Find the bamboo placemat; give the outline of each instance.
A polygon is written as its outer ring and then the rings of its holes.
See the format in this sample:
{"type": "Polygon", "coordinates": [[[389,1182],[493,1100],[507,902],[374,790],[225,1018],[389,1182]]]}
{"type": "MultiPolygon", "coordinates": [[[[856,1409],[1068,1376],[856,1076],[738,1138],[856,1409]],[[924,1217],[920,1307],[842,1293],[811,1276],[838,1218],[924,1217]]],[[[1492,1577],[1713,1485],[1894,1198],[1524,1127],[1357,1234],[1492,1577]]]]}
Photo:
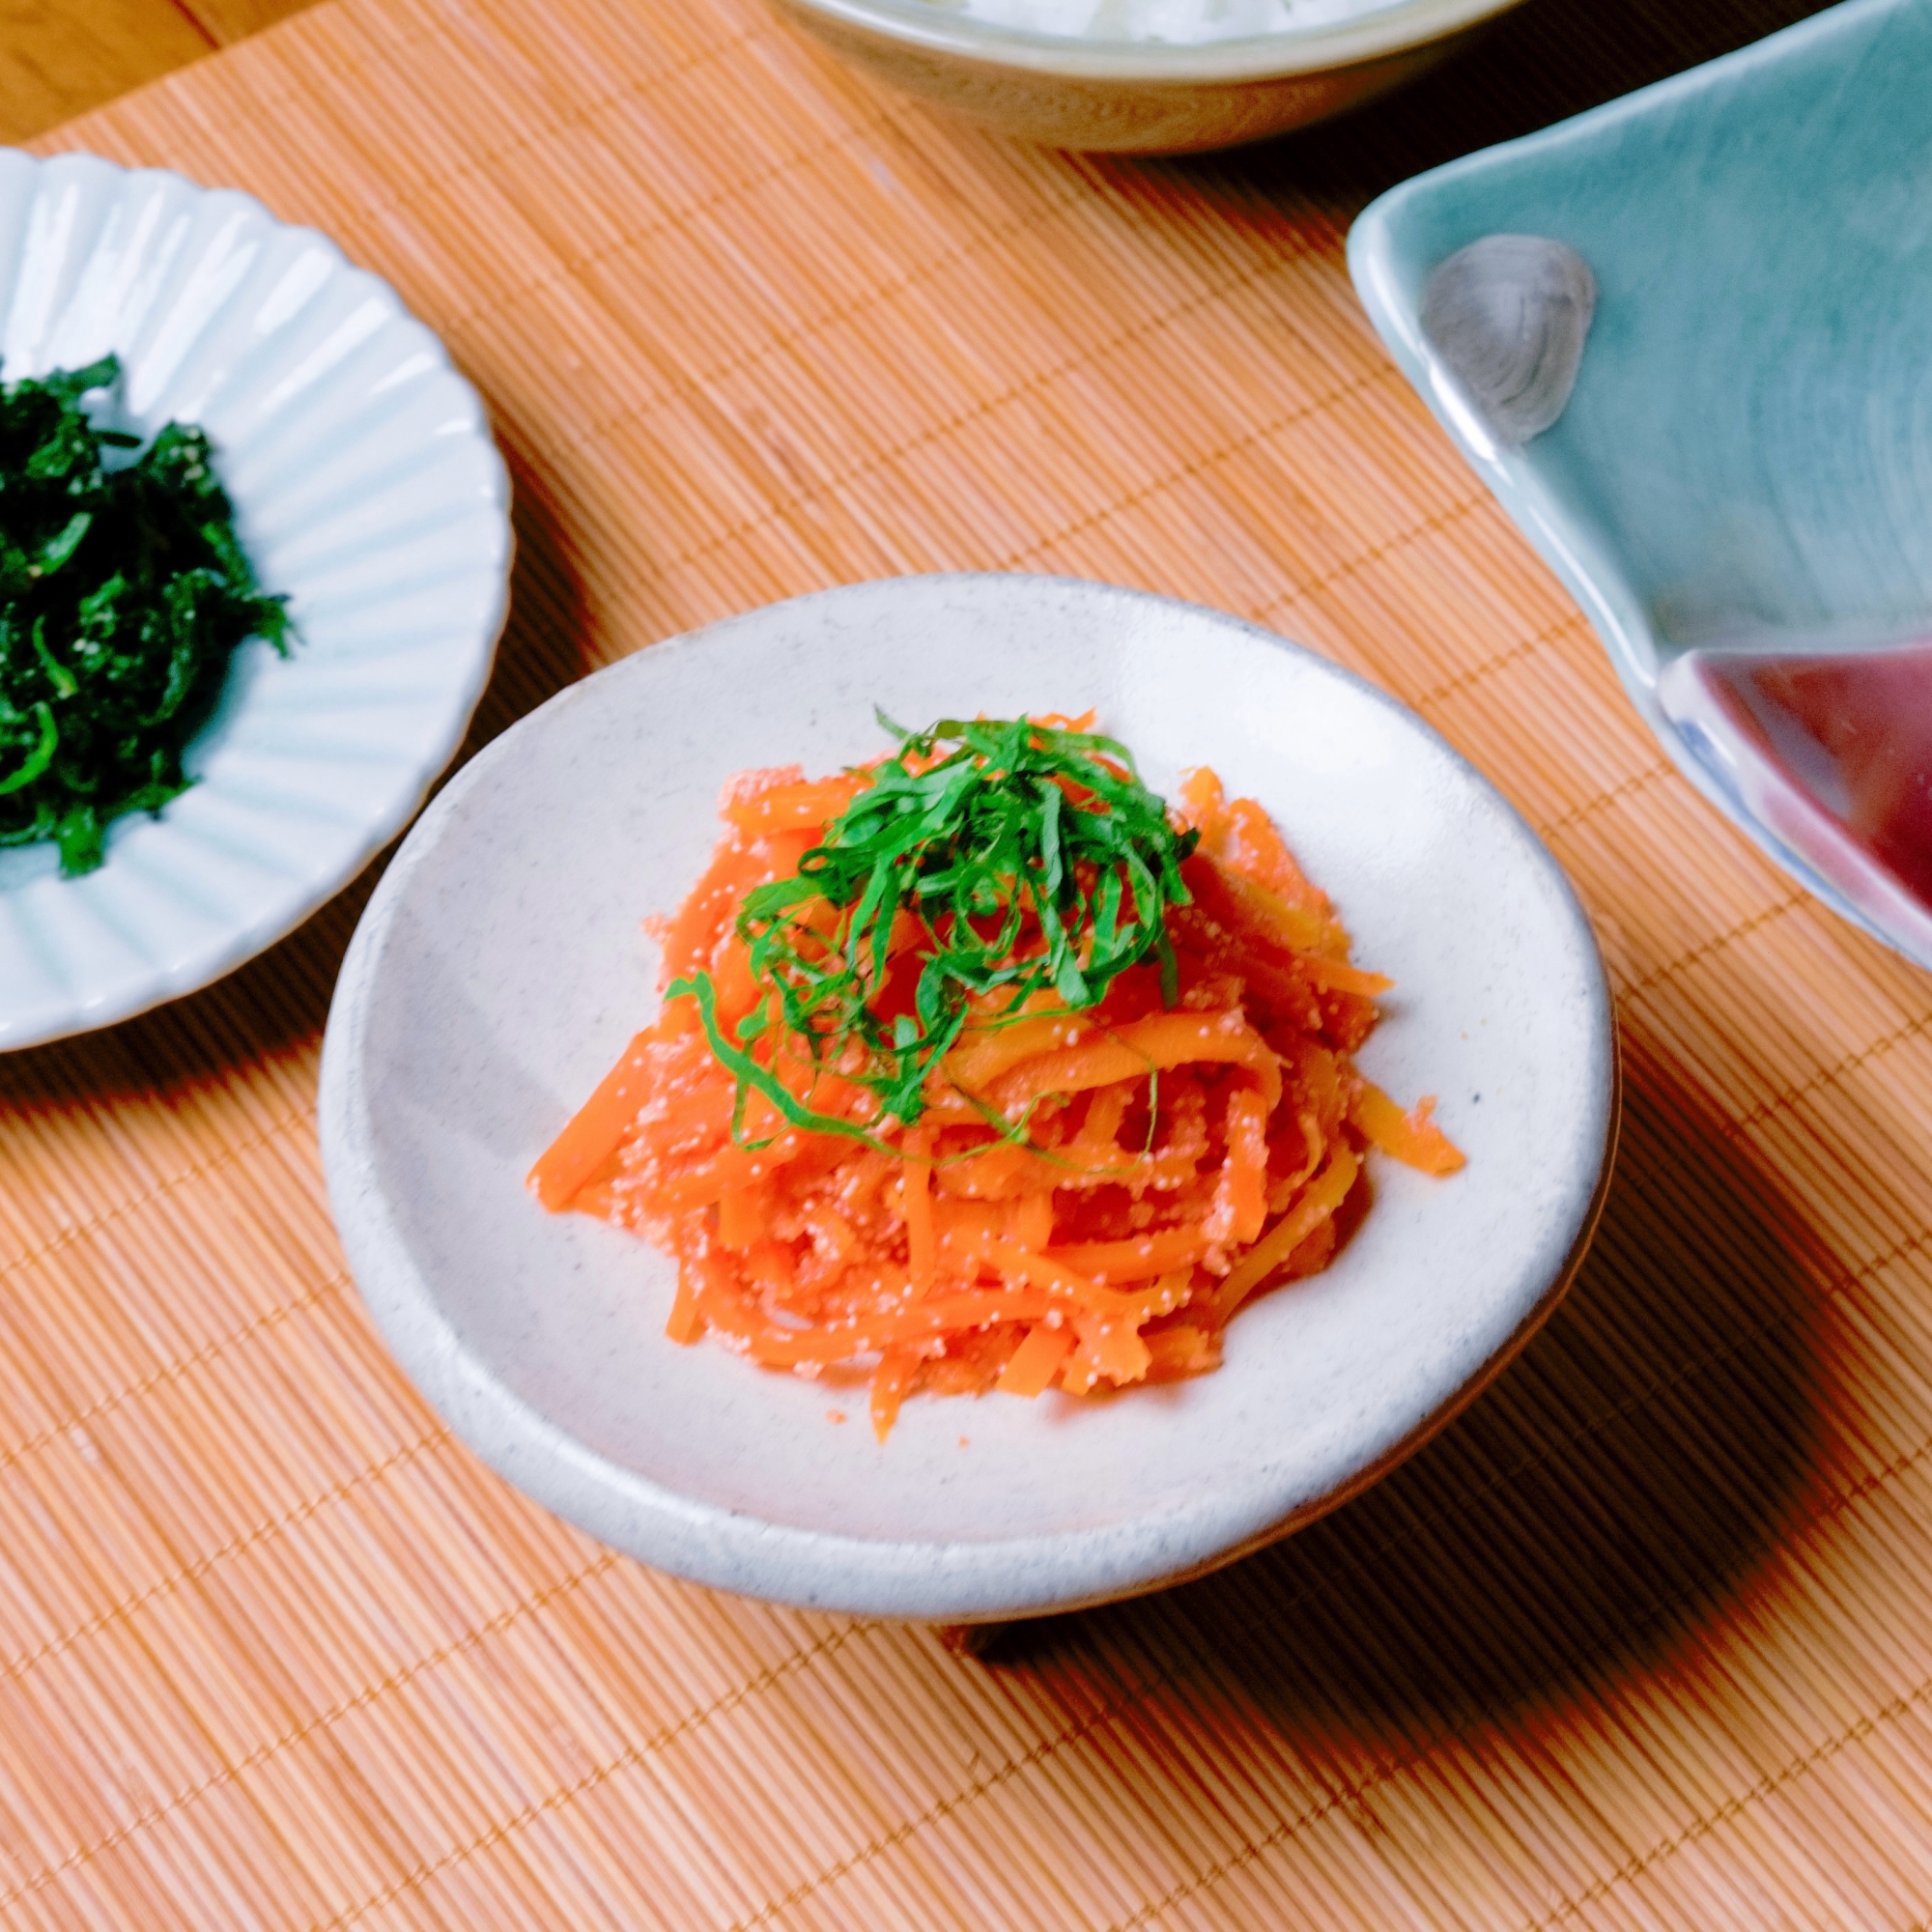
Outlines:
{"type": "Polygon", "coordinates": [[[1763,6],[1660,21],[1635,1],[1531,9],[1450,73],[1356,121],[1255,156],[1159,166],[1031,154],[926,117],[789,40],[749,0],[338,0],[50,140],[245,185],[395,280],[488,394],[521,494],[517,614],[479,737],[595,663],[759,600],[879,573],[976,565],[1085,573],[1216,603],[1303,638],[1402,695],[1498,781],[1546,836],[1599,919],[1618,987],[1630,1086],[1625,1145],[1601,1240],[1568,1304],[1516,1368],[1458,1427],[1365,1497],[1286,1545],[1187,1589],[1028,1631],[993,1667],[952,1658],[931,1632],[771,1609],[679,1585],[602,1549],[497,1484],[415,1400],[365,1324],[329,1229],[312,1129],[318,1033],[361,890],[225,984],[106,1035],[0,1061],[0,1925],[24,1926],[1913,1926],[1932,1914],[1932,1322],[1925,1304],[1932,1073],[1928,980],[1818,910],[1690,794],[1634,720],[1578,613],[1462,466],[1370,337],[1341,263],[1346,220],[1375,186],[1779,23],[1763,6]]]}

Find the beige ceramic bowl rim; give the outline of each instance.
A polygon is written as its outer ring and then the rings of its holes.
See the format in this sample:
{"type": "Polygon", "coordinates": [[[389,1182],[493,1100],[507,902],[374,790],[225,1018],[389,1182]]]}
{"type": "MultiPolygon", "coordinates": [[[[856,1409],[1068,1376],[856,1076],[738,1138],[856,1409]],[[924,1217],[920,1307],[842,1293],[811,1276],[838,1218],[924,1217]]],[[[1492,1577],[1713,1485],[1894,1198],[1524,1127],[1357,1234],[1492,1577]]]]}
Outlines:
{"type": "Polygon", "coordinates": [[[798,11],[911,47],[1065,79],[1180,84],[1249,81],[1334,71],[1427,44],[1510,10],[1520,0],[1397,0],[1354,20],[1195,44],[1097,40],[1043,34],[981,22],[923,0],[787,0],[798,11]]]}

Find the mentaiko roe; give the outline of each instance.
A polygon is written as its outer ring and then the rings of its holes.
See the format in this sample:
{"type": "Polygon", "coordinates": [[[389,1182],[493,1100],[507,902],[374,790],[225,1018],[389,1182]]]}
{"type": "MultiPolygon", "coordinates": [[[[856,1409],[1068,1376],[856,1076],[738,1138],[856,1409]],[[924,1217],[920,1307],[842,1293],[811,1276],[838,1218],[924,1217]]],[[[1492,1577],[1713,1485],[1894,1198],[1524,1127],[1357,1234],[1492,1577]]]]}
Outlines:
{"type": "MultiPolygon", "coordinates": [[[[924,1084],[923,1116],[910,1127],[883,1116],[875,1093],[775,1029],[764,1036],[766,1062],[789,1094],[867,1136],[801,1129],[753,1092],[732,1133],[737,1086],[716,1058],[692,997],[670,998],[533,1168],[529,1183],[547,1208],[593,1213],[645,1236],[675,1257],[680,1276],[667,1333],[683,1344],[710,1335],[765,1368],[869,1378],[871,1421],[883,1441],[907,1395],[1096,1391],[1198,1375],[1217,1367],[1227,1322],[1259,1291],[1319,1272],[1369,1202],[1362,1158],[1370,1147],[1435,1176],[1464,1164],[1422,1102],[1406,1113],[1352,1066],[1390,982],[1350,963],[1350,936],[1256,802],[1227,797],[1212,771],[1188,774],[1171,815],[1200,838],[1180,870],[1192,901],[1164,910],[1177,971],[1172,1007],[1151,961],[1121,972],[1099,1005],[1077,1009],[1037,993],[1016,1019],[988,1000],[924,1084]]],[[[673,918],[660,923],[663,986],[708,971],[720,1022],[734,1025],[765,1001],[736,922],[748,892],[790,875],[864,787],[867,772],[810,782],[795,769],[741,774],[721,801],[724,832],[710,866],[673,918]]],[[[893,948],[920,943],[894,923],[893,948]]]]}

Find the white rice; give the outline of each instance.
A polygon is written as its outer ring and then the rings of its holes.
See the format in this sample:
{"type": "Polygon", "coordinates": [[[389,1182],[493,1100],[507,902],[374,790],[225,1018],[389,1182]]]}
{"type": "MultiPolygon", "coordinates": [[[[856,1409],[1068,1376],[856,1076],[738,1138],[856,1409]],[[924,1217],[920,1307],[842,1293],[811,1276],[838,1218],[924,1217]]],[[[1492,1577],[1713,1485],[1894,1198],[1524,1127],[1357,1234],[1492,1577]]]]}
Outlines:
{"type": "Polygon", "coordinates": [[[989,24],[1066,38],[1193,44],[1332,24],[1382,10],[1397,0],[931,0],[931,4],[989,24]]]}

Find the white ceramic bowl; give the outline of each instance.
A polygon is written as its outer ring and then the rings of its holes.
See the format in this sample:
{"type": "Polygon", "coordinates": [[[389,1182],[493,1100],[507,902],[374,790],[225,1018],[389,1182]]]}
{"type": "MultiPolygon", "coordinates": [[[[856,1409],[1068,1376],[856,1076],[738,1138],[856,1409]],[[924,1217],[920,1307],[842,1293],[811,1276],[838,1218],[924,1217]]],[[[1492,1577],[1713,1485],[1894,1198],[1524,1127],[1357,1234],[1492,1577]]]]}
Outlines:
{"type": "Polygon", "coordinates": [[[1051,147],[1094,151],[1175,153],[1215,149],[1266,138],[1359,105],[1437,63],[1481,25],[1520,0],[1397,0],[1333,24],[1197,43],[1058,36],[987,24],[933,0],[775,0],[780,12],[807,32],[897,86],[1009,134],[1051,147]]]}
{"type": "Polygon", "coordinates": [[[505,611],[511,548],[507,481],[477,396],[386,284],[352,267],[324,236],[277,223],[250,197],[79,155],[45,160],[0,150],[0,381],[80,367],[112,351],[124,363],[116,424],[146,436],[175,418],[207,428],[242,539],[265,590],[285,592],[301,639],[286,661],[258,641],[239,652],[222,700],[186,758],[200,781],[153,818],[137,813],[115,823],[99,871],[64,881],[49,844],[0,853],[0,1049],[25,1046],[117,1021],[210,982],[282,936],[351,879],[404,826],[457,748],[489,672],[505,611]]]}
{"type": "Polygon", "coordinates": [[[1564,1288],[1592,1228],[1614,1125],[1614,1031],[1592,933],[1557,866],[1505,802],[1408,711],[1320,658],[1218,613],[1104,585],[1027,577],[948,577],[862,584],[762,610],[636,655],[558,696],[477,756],[426,812],[380,885],[344,963],[324,1048],[320,1124],[330,1197],[355,1280],[403,1365],[463,1437],[501,1474],[612,1545],[691,1579],[793,1603],[952,1622],[1044,1610],[1133,1593],[1209,1567],[1314,1517],[1388,1466],[1456,1411],[1525,1339],[1564,1288]],[[681,1349],[663,1337],[674,1270],[653,1248],[588,1217],[545,1214],[523,1187],[526,1169],[656,1009],[654,958],[639,921],[682,899],[715,844],[720,786],[738,768],[796,762],[822,773],[882,750],[873,704],[915,727],[948,715],[1095,708],[1159,790],[1200,761],[1266,805],[1357,937],[1356,956],[1401,982],[1360,1063],[1398,1096],[1434,1093],[1469,1166],[1445,1181],[1377,1161],[1375,1209],[1330,1271],[1262,1299],[1232,1324],[1224,1367],[1200,1379],[1087,1405],[1064,1396],[910,1401],[883,1448],[865,1422],[864,1394],[759,1371],[713,1344],[681,1349]]]}

